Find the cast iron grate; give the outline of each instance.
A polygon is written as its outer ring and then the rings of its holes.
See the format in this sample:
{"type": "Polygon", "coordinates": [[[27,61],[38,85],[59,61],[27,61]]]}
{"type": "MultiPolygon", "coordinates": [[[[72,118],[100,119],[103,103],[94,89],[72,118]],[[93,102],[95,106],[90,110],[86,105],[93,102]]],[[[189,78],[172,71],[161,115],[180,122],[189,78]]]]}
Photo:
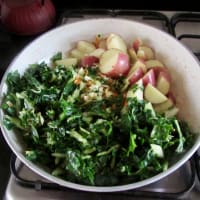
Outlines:
{"type": "MultiPolygon", "coordinates": [[[[141,190],[137,190],[139,189],[120,192],[104,193],[96,193],[98,197],[99,194],[104,200],[103,196],[104,197],[112,197],[116,195],[119,197],[126,198],[134,197],[150,199],[158,199],[167,200],[178,199],[187,197],[190,192],[193,188],[195,184],[195,179],[196,175],[195,170],[195,163],[194,158],[191,158],[189,162],[190,164],[191,171],[191,175],[189,183],[185,188],[180,191],[176,192],[160,192],[141,190]]],[[[31,188],[32,188],[38,191],[43,190],[56,190],[66,192],[72,192],[77,193],[77,191],[72,189],[66,188],[54,183],[47,182],[40,180],[34,181],[23,178],[20,175],[20,168],[21,168],[23,164],[21,162],[19,166],[20,167],[16,167],[16,162],[17,158],[13,153],[10,161],[10,165],[11,173],[14,175],[16,183],[24,187],[31,188]]],[[[79,191],[79,193],[88,193],[90,192],[79,191]]]]}
{"type": "MultiPolygon", "coordinates": [[[[193,23],[200,24],[200,14],[198,13],[179,13],[172,16],[172,17],[170,21],[171,31],[171,32],[177,39],[181,41],[181,40],[185,39],[198,40],[200,41],[200,33],[198,34],[188,34],[182,33],[184,34],[177,35],[176,28],[178,24],[184,22],[189,23],[193,23]]],[[[200,51],[194,51],[193,53],[196,55],[199,60],[200,60],[200,51]]]]}
{"type": "Polygon", "coordinates": [[[84,18],[85,16],[90,17],[90,16],[93,17],[99,16],[100,17],[123,17],[127,16],[134,19],[134,17],[139,17],[144,21],[151,21],[149,20],[160,22],[163,28],[166,31],[171,33],[171,28],[169,20],[167,16],[160,12],[154,11],[136,10],[132,10],[108,9],[83,9],[79,10],[75,9],[70,9],[72,10],[67,10],[64,12],[63,13],[58,21],[58,25],[65,23],[66,23],[67,20],[74,18],[84,18]],[[63,22],[63,19],[65,19],[65,22],[63,22]]]}

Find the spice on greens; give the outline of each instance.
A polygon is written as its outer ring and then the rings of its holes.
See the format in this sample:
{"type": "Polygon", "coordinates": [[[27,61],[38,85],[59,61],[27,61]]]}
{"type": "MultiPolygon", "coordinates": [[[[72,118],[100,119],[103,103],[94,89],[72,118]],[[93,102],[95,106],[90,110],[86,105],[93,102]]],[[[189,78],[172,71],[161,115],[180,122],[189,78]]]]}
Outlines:
{"type": "Polygon", "coordinates": [[[15,71],[8,73],[6,81],[8,89],[2,100],[1,108],[4,112],[3,124],[9,130],[15,130],[16,134],[21,137],[26,145],[24,152],[26,158],[43,167],[53,175],[72,182],[89,185],[103,186],[120,185],[139,181],[153,176],[166,170],[173,163],[173,159],[186,151],[193,144],[193,136],[186,122],[180,121],[175,117],[178,111],[170,89],[170,75],[163,63],[155,59],[155,54],[151,48],[143,45],[140,40],[135,40],[132,48],[128,49],[126,44],[120,36],[115,34],[110,34],[107,39],[99,35],[93,43],[85,41],[79,41],[76,48],[69,52],[69,58],[63,58],[60,51],[52,57],[49,64],[43,62],[30,65],[22,75],[15,71]],[[149,59],[145,64],[142,60],[149,59]]]}
{"type": "MultiPolygon", "coordinates": [[[[7,77],[8,92],[5,95],[1,106],[5,114],[3,123],[9,129],[16,129],[27,145],[24,153],[26,158],[34,162],[49,168],[52,174],[67,180],[79,183],[91,185],[118,185],[142,180],[157,174],[167,169],[170,164],[170,158],[184,152],[188,148],[191,135],[186,124],[178,121],[175,117],[169,118],[155,113],[150,103],[145,100],[138,99],[137,96],[125,98],[125,91],[120,92],[123,88],[122,80],[110,78],[101,74],[96,66],[89,68],[85,68],[74,66],[67,68],[63,66],[50,67],[44,63],[34,64],[29,67],[21,77],[17,71],[9,73],[7,77]]],[[[129,89],[134,93],[144,89],[137,84],[129,89]]]]}

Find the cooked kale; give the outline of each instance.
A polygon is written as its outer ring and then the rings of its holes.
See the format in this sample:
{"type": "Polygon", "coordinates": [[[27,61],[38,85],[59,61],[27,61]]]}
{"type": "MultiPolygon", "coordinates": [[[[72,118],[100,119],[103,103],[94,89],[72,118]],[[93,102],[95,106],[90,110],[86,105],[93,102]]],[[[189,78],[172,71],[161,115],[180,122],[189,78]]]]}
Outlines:
{"type": "MultiPolygon", "coordinates": [[[[22,76],[16,71],[9,73],[7,77],[8,90],[3,99],[1,107],[5,113],[4,120],[4,124],[7,129],[16,129],[27,145],[24,153],[27,158],[35,163],[48,167],[52,174],[67,180],[79,183],[91,185],[118,185],[142,180],[157,174],[167,169],[172,157],[182,153],[192,144],[192,134],[186,123],[180,122],[175,118],[167,118],[154,112],[145,100],[138,100],[136,97],[125,99],[124,95],[119,93],[123,88],[122,80],[113,79],[99,75],[99,71],[95,66],[88,69],[84,69],[79,67],[49,66],[45,62],[31,65],[22,76]]],[[[63,57],[59,52],[52,58],[52,62],[63,57]]]]}

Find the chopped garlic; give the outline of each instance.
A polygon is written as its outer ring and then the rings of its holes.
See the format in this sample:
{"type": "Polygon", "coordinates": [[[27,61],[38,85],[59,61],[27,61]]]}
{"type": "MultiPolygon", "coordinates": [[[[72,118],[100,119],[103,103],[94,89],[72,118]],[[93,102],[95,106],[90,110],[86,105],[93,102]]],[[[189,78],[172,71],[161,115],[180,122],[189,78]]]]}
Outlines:
{"type": "Polygon", "coordinates": [[[85,76],[84,79],[86,81],[92,80],[93,79],[89,76],[85,76]]]}
{"type": "Polygon", "coordinates": [[[78,72],[79,75],[83,76],[85,73],[84,69],[81,67],[78,72]]]}

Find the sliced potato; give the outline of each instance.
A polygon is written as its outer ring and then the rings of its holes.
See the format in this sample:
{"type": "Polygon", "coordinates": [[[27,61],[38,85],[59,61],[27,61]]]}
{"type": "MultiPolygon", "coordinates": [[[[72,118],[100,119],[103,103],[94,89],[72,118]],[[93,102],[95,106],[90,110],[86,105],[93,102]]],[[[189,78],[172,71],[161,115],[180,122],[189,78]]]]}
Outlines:
{"type": "Polygon", "coordinates": [[[180,110],[176,107],[174,107],[166,111],[165,112],[165,117],[170,118],[171,118],[177,115],[179,111],[180,110]]]}
{"type": "Polygon", "coordinates": [[[69,53],[69,56],[75,58],[80,59],[84,57],[84,53],[79,50],[75,48],[76,49],[72,49],[69,53]]]}
{"type": "Polygon", "coordinates": [[[132,45],[136,52],[138,52],[136,51],[140,48],[139,47],[143,45],[143,41],[139,38],[138,38],[133,41],[133,45],[132,45]]]}
{"type": "Polygon", "coordinates": [[[119,35],[115,34],[113,34],[113,33],[109,35],[106,41],[107,47],[107,49],[111,49],[115,48],[113,49],[118,49],[125,53],[127,53],[127,47],[125,42],[124,41],[119,35]]]}
{"type": "Polygon", "coordinates": [[[98,45],[98,49],[99,48],[106,50],[107,48],[106,39],[101,39],[98,45]]]}
{"type": "Polygon", "coordinates": [[[86,67],[90,67],[98,63],[99,62],[99,58],[98,58],[94,56],[85,56],[81,59],[80,64],[81,66],[86,67]]]}
{"type": "Polygon", "coordinates": [[[65,59],[57,60],[55,61],[56,65],[64,65],[66,67],[74,66],[78,64],[78,59],[76,58],[63,58],[65,59]]]}
{"type": "Polygon", "coordinates": [[[92,52],[96,49],[95,45],[90,42],[86,41],[79,41],[77,44],[77,49],[85,54],[88,54],[92,52]]]}
{"type": "Polygon", "coordinates": [[[154,104],[157,104],[165,102],[167,99],[167,97],[163,94],[155,87],[150,84],[149,84],[145,87],[144,94],[145,99],[154,104]]]}
{"type": "Polygon", "coordinates": [[[133,48],[129,48],[128,51],[128,55],[129,53],[131,63],[133,63],[133,64],[138,60],[137,55],[134,49],[133,48]]]}
{"type": "Polygon", "coordinates": [[[130,72],[129,70],[128,77],[131,73],[132,75],[132,71],[133,73],[137,68],[141,68],[144,74],[145,72],[146,74],[147,69],[145,63],[141,60],[137,60],[131,67],[130,72]]]}
{"type": "Polygon", "coordinates": [[[164,70],[163,72],[160,72],[157,79],[156,88],[165,95],[169,92],[170,88],[170,84],[171,86],[170,81],[171,83],[170,77],[168,72],[167,74],[164,70]]]}
{"type": "Polygon", "coordinates": [[[159,113],[162,113],[166,111],[171,108],[174,104],[172,100],[173,99],[168,98],[167,101],[164,102],[160,104],[158,104],[154,106],[155,111],[159,113]]]}
{"type": "Polygon", "coordinates": [[[96,56],[94,57],[100,58],[101,56],[105,51],[105,49],[99,48],[96,49],[88,55],[92,56],[96,56]]]}
{"type": "Polygon", "coordinates": [[[153,50],[151,50],[153,49],[147,46],[140,46],[137,52],[138,59],[139,58],[140,58],[144,60],[148,60],[153,59],[155,58],[155,54],[153,50]]]}
{"type": "Polygon", "coordinates": [[[100,64],[99,68],[102,73],[111,77],[119,77],[126,74],[129,70],[130,66],[129,60],[129,56],[120,50],[118,49],[110,49],[106,51],[105,51],[100,58],[100,64]]]}
{"type": "Polygon", "coordinates": [[[155,67],[164,67],[164,64],[158,60],[154,59],[152,60],[147,60],[145,63],[147,67],[147,69],[149,69],[155,67]]]}

